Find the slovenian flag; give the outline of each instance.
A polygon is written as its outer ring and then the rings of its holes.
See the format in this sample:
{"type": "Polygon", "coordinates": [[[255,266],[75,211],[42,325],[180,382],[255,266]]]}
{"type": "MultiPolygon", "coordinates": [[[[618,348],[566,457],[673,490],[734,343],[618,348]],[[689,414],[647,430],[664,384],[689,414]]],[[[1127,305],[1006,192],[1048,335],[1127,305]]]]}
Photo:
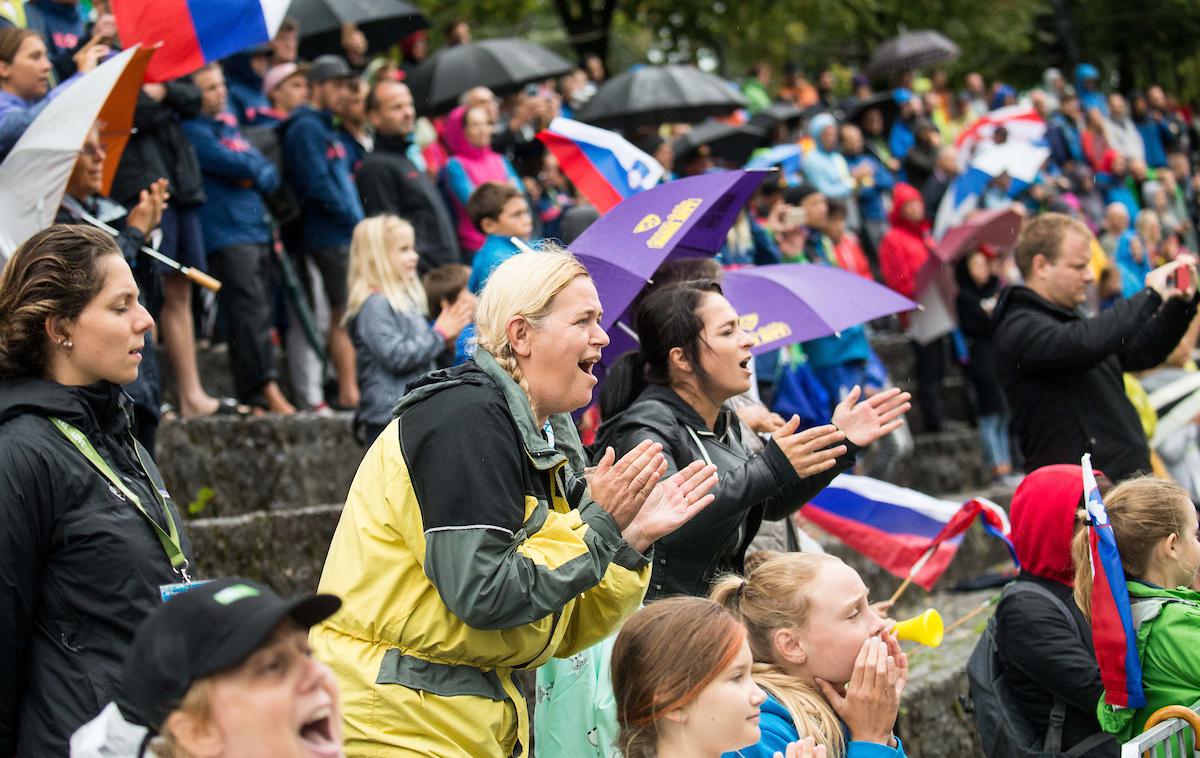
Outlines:
{"type": "Polygon", "coordinates": [[[121,40],[127,47],[139,42],[147,47],[161,46],[151,60],[146,73],[146,82],[162,82],[186,75],[213,61],[267,42],[276,34],[291,0],[113,0],[112,7],[121,40]]]}
{"type": "Polygon", "coordinates": [[[1097,486],[1089,454],[1084,454],[1081,462],[1089,525],[1090,560],[1092,573],[1091,612],[1093,643],[1105,692],[1105,703],[1116,708],[1142,708],[1146,703],[1142,685],[1142,674],[1129,595],[1115,537],[1097,486]]]}
{"type": "Polygon", "coordinates": [[[980,497],[961,503],[938,499],[920,492],[863,476],[841,474],[799,511],[800,516],[869,558],[893,575],[902,578],[912,577],[914,583],[929,591],[949,565],[962,541],[964,533],[977,518],[988,533],[1004,541],[1016,563],[1007,514],[998,505],[980,497]]]}
{"type": "Polygon", "coordinates": [[[548,128],[538,133],[537,137],[558,160],[562,171],[596,209],[603,214],[629,196],[656,186],[664,173],[663,167],[653,158],[616,133],[573,120],[559,117],[552,120],[548,128]]]}

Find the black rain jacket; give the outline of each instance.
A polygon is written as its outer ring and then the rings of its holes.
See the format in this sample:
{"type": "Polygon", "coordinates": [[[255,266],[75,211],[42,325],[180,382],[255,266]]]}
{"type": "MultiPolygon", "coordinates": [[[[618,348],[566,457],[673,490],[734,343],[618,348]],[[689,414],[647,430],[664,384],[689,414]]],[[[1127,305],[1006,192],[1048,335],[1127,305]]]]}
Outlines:
{"type": "Polygon", "coordinates": [[[628,408],[605,422],[599,430],[595,447],[598,459],[608,445],[614,448],[618,459],[646,439],[662,444],[670,476],[696,460],[709,459],[718,469],[719,482],[713,490],[716,500],[678,530],[655,543],[651,581],[646,602],[672,595],[706,596],[713,580],[722,572],[743,572],[745,555],[763,520],[779,520],[789,517],[841,473],[853,467],[859,447],[846,440],[847,451],[830,470],[802,479],[773,439],[760,454],[751,455],[742,441],[741,426],[728,404],[720,410],[714,431],[709,429],[699,414],[670,388],[651,385],[628,408]]]}
{"type": "Polygon", "coordinates": [[[1023,285],[1005,289],[992,317],[996,324],[993,340],[996,369],[1007,397],[1027,473],[1048,464],[1078,464],[1083,453],[1092,453],[1094,467],[1116,482],[1150,470],[1149,447],[1137,413],[1125,394],[1122,373],[1151,369],[1164,361],[1182,338],[1195,312],[1195,303],[1176,297],[1164,303],[1158,293],[1147,289],[1092,318],[1051,303],[1023,285]]]}
{"type": "MultiPolygon", "coordinates": [[[[71,732],[98,714],[114,696],[114,684],[137,626],[161,601],[159,586],[179,581],[158,538],[144,517],[47,418],[54,415],[79,429],[161,525],[165,525],[156,489],[166,492],[160,474],[144,450],[140,451],[151,478],[139,466],[129,429],[133,402],[115,385],[105,382],[77,388],[35,378],[0,381],[0,683],[0,757],[66,756],[71,732]]],[[[184,556],[192,558],[179,514],[168,497],[167,504],[179,528],[184,556]]]]}

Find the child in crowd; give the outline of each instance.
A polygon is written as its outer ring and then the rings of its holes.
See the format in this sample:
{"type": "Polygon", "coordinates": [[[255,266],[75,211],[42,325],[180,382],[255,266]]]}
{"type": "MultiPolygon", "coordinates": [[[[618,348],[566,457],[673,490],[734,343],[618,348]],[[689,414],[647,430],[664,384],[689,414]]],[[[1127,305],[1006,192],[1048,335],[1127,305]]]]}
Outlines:
{"type": "Polygon", "coordinates": [[[510,239],[515,237],[527,242],[532,231],[532,218],[527,200],[521,191],[510,185],[492,182],[488,182],[479,186],[471,195],[467,203],[467,212],[475,226],[487,237],[474,256],[469,286],[471,292],[479,295],[492,271],[504,261],[520,252],[510,239]]]}
{"type": "MultiPolygon", "coordinates": [[[[715,757],[759,740],[760,707],[766,696],[751,676],[753,660],[745,629],[728,611],[710,600],[692,597],[676,597],[659,601],[636,612],[618,634],[612,653],[612,680],[619,721],[618,747],[625,758],[715,757]]],[[[826,751],[809,741],[784,747],[789,758],[824,758],[826,751]]]]}
{"type": "Polygon", "coordinates": [[[994,250],[987,248],[974,251],[960,260],[956,266],[955,275],[958,286],[956,305],[959,324],[969,351],[968,373],[973,387],[980,434],[986,460],[995,478],[999,480],[1012,475],[1009,429],[1010,418],[1005,396],[997,375],[993,357],[992,338],[993,327],[992,314],[997,303],[1000,280],[993,270],[992,261],[994,250]]]}
{"type": "Polygon", "coordinates": [[[835,756],[850,758],[902,758],[905,750],[893,731],[908,673],[907,659],[889,630],[889,622],[878,616],[868,603],[868,591],[856,571],[832,555],[784,552],[766,559],[745,577],[727,576],[714,586],[711,596],[745,624],[754,661],[754,679],[769,695],[762,705],[761,736],[758,744],[726,754],[725,758],[769,758],[801,736],[811,737],[835,756]]]}
{"type": "Polygon", "coordinates": [[[847,228],[848,207],[846,201],[837,199],[828,201],[827,219],[824,230],[832,243],[838,266],[846,270],[870,280],[874,280],[869,261],[856,234],[847,228]]]}
{"type": "Polygon", "coordinates": [[[474,314],[474,299],[460,299],[448,308],[443,307],[432,326],[425,320],[428,310],[425,291],[417,272],[419,256],[414,247],[414,232],[410,223],[392,215],[381,215],[365,219],[356,226],[351,244],[348,278],[348,303],[344,320],[354,345],[361,398],[355,414],[356,435],[364,445],[370,445],[392,418],[392,410],[412,380],[435,368],[435,359],[453,345],[474,314]]]}
{"type": "Polygon", "coordinates": [[[143,755],[141,745],[149,741],[147,754],[159,758],[192,758],[196,756],[303,756],[342,758],[342,716],[337,682],[329,668],[312,657],[307,638],[308,628],[334,614],[342,604],[338,597],[326,593],[285,600],[265,586],[243,578],[231,577],[195,584],[156,610],[139,626],[127,658],[115,701],[71,737],[71,755],[80,758],[143,755]]]}
{"type": "MultiPolygon", "coordinates": [[[[462,298],[474,302],[478,299],[470,292],[468,284],[472,268],[462,264],[448,264],[428,272],[422,278],[429,310],[429,318],[435,322],[443,311],[458,303],[462,298]]],[[[467,352],[467,344],[474,331],[473,326],[469,325],[459,335],[453,350],[447,349],[437,359],[438,367],[442,368],[465,361],[469,356],[467,352]]]]}
{"type": "MultiPolygon", "coordinates": [[[[1200,566],[1197,511],[1186,492],[1175,483],[1151,477],[1129,479],[1111,490],[1105,498],[1106,511],[1115,537],[1132,606],[1138,656],[1140,660],[1146,703],[1142,708],[1113,708],[1102,698],[1097,706],[1100,726],[1123,742],[1142,732],[1149,716],[1166,705],[1190,706],[1200,698],[1200,593],[1190,589],[1200,566]]],[[[1094,577],[1091,565],[1088,530],[1082,530],[1072,542],[1075,568],[1074,597],[1086,617],[1091,618],[1091,602],[1094,577]]]]}

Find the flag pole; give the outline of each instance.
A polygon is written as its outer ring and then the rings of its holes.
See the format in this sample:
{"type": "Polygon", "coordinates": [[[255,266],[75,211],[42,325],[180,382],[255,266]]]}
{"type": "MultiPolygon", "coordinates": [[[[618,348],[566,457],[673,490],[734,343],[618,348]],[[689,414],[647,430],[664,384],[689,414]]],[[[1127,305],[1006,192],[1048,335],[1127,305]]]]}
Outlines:
{"type": "Polygon", "coordinates": [[[929,547],[923,555],[914,563],[907,576],[888,601],[889,604],[894,604],[913,582],[916,576],[924,567],[936,551],[938,544],[936,543],[929,547]]]}

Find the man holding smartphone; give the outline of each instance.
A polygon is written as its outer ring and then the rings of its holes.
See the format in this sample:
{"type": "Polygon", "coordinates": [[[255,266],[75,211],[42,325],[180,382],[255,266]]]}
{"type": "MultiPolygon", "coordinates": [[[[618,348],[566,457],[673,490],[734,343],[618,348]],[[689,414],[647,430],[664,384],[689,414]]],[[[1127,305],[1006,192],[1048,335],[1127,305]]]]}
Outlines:
{"type": "Polygon", "coordinates": [[[1115,482],[1151,470],[1150,451],[1138,414],[1126,395],[1123,373],[1145,370],[1161,364],[1180,341],[1196,312],[1194,277],[1184,261],[1177,260],[1150,271],[1143,291],[1090,318],[1080,310],[1094,277],[1090,266],[1092,233],[1081,222],[1062,214],[1046,213],[1027,223],[1017,243],[1016,260],[1026,284],[1005,288],[995,311],[995,355],[998,374],[1013,412],[1013,423],[1028,472],[1048,464],[1078,462],[1083,453],[1092,453],[1095,466],[1115,482]]]}

